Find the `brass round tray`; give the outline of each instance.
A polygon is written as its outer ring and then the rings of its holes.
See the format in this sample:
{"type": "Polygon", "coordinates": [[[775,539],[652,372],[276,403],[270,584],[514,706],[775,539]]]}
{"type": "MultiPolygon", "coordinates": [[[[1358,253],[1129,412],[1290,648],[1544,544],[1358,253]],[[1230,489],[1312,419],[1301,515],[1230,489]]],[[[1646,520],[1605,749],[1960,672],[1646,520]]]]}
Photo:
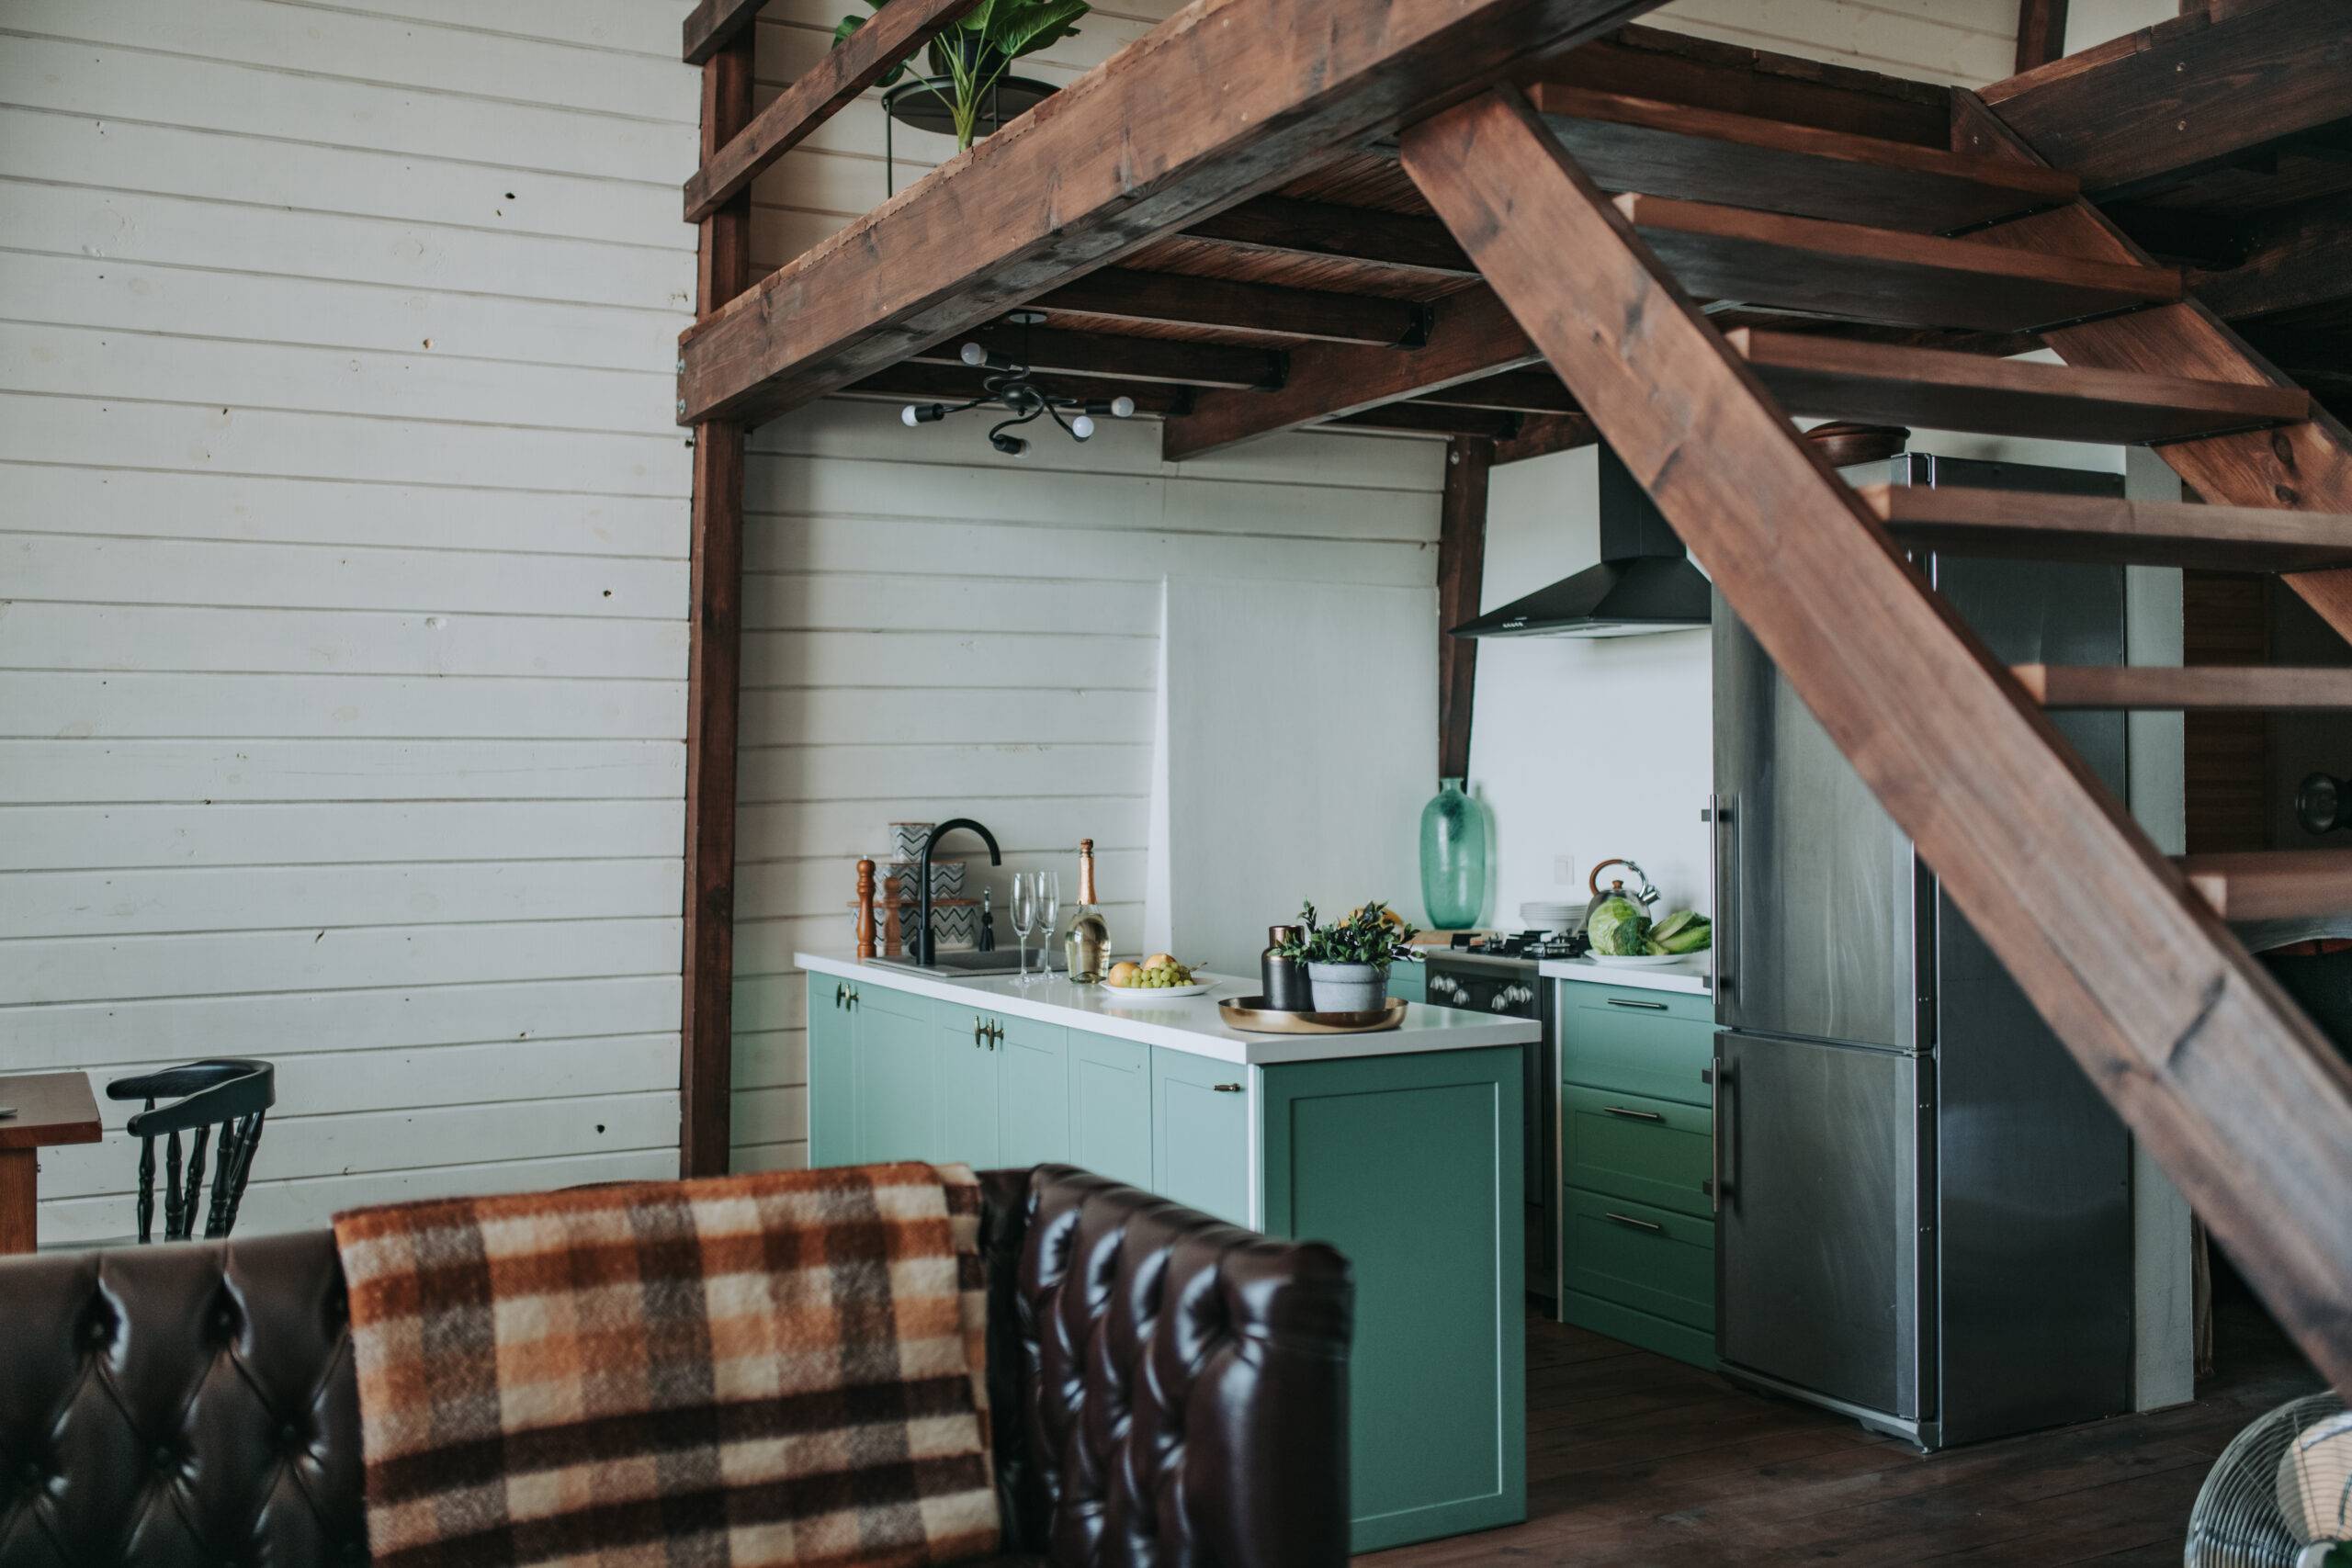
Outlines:
{"type": "Polygon", "coordinates": [[[1230,1027],[1245,1032],[1303,1034],[1345,1034],[1390,1031],[1398,1028],[1404,1021],[1408,1005],[1402,998],[1390,998],[1380,1010],[1329,1012],[1279,1010],[1262,1007],[1263,996],[1223,999],[1218,1005],[1223,1021],[1230,1027]]]}

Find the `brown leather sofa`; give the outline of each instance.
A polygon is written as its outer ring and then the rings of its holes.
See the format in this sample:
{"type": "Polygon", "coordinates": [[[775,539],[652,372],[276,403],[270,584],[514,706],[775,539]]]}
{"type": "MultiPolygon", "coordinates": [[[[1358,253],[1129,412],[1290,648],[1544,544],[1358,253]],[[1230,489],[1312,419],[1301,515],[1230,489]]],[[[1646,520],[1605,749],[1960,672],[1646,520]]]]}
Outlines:
{"type": "MultiPolygon", "coordinates": [[[[992,1391],[1007,1563],[1071,1568],[1336,1568],[1347,1551],[1346,1367],[1353,1298],[1348,1264],[1328,1247],[1275,1242],[1067,1166],[986,1173],[992,1391]]],[[[228,1242],[50,1255],[0,1261],[0,1568],[309,1568],[367,1562],[359,1432],[341,1269],[327,1231],[228,1242]]]]}

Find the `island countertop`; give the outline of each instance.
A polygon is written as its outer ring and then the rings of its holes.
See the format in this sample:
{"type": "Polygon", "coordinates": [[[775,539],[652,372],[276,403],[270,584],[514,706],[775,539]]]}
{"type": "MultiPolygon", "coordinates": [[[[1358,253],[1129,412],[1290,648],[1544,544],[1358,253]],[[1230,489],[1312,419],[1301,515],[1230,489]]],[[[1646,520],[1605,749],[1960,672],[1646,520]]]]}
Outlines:
{"type": "Polygon", "coordinates": [[[1212,991],[1200,997],[1113,1001],[1099,986],[1078,986],[1057,976],[1021,988],[1013,976],[969,976],[925,974],[836,953],[796,952],[795,962],[812,973],[859,980],[907,993],[1189,1053],[1236,1065],[1260,1066],[1532,1043],[1541,1038],[1538,1021],[1411,1003],[1403,1024],[1394,1031],[1344,1035],[1244,1034],[1226,1025],[1217,1009],[1218,1000],[1257,994],[1259,982],[1209,975],[1212,991]]]}

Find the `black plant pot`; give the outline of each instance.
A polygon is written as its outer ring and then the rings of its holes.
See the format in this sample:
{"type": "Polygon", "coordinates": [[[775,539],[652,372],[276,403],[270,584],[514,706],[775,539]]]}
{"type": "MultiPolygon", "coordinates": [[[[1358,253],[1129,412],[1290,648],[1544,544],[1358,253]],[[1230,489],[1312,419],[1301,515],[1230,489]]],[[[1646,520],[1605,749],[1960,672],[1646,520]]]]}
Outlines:
{"type": "MultiPolygon", "coordinates": [[[[953,77],[944,73],[922,80],[906,80],[885,93],[882,101],[890,119],[910,128],[953,137],[956,130],[947,104],[956,96],[953,77]]],[[[983,96],[975,127],[975,139],[987,136],[1058,90],[1055,84],[1009,74],[1001,76],[983,96]]]]}

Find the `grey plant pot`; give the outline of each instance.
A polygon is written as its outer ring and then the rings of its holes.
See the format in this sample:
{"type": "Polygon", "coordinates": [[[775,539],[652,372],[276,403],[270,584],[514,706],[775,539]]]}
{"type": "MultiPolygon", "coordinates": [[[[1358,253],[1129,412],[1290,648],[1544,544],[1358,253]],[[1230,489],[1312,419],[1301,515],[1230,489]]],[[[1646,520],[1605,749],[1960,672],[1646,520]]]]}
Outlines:
{"type": "Polygon", "coordinates": [[[1311,962],[1306,965],[1314,1010],[1320,1012],[1369,1012],[1382,1008],[1385,1001],[1387,976],[1385,968],[1368,964],[1334,964],[1311,962]]]}

